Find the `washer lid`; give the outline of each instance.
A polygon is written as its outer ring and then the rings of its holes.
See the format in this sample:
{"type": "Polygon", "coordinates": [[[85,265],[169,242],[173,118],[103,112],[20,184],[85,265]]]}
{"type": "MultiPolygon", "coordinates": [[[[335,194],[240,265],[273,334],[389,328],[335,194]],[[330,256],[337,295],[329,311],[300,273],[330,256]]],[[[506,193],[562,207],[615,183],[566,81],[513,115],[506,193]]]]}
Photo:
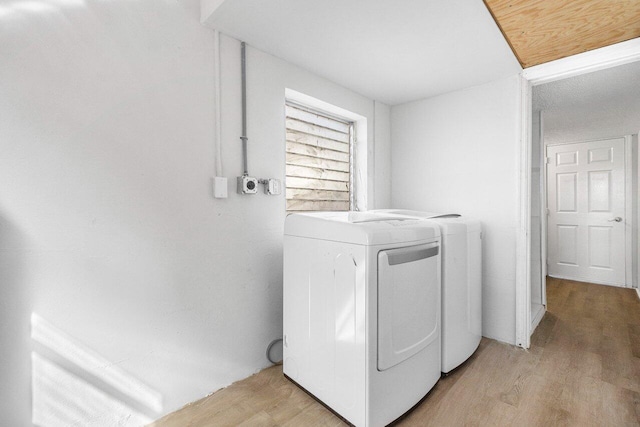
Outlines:
{"type": "Polygon", "coordinates": [[[441,214],[437,213],[408,210],[394,209],[373,210],[372,212],[381,215],[399,215],[414,218],[418,218],[436,222],[442,227],[441,231],[442,235],[479,232],[481,231],[481,226],[480,221],[457,214],[441,214]]]}
{"type": "Polygon", "coordinates": [[[312,238],[365,245],[371,245],[428,240],[440,236],[440,231],[438,225],[406,216],[387,214],[377,214],[366,212],[315,212],[313,213],[296,213],[288,215],[285,222],[285,235],[312,238]]]}

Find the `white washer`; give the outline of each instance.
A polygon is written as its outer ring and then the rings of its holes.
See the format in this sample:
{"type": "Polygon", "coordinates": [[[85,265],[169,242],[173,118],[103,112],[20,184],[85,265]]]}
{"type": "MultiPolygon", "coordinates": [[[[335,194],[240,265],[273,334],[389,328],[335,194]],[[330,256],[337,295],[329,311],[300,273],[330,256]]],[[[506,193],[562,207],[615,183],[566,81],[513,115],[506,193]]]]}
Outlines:
{"type": "Polygon", "coordinates": [[[350,212],[290,214],[285,221],[284,252],[284,374],[355,426],[385,426],[409,410],[425,396],[440,377],[440,291],[440,230],[435,224],[400,216],[350,212]]]}
{"type": "Polygon", "coordinates": [[[383,215],[395,214],[415,218],[422,218],[435,222],[441,227],[442,243],[442,372],[446,374],[457,367],[469,358],[478,347],[482,336],[482,263],[481,225],[479,221],[464,218],[459,215],[443,214],[406,210],[389,210],[371,211],[383,215]]]}

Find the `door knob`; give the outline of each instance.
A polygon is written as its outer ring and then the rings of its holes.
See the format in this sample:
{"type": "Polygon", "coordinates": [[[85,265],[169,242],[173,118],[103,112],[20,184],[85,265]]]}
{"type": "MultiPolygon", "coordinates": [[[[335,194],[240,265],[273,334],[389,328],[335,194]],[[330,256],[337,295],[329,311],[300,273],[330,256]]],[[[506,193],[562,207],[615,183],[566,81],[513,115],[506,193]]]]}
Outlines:
{"type": "Polygon", "coordinates": [[[622,220],[622,218],[620,217],[614,217],[616,218],[609,219],[608,222],[621,222],[622,220]]]}

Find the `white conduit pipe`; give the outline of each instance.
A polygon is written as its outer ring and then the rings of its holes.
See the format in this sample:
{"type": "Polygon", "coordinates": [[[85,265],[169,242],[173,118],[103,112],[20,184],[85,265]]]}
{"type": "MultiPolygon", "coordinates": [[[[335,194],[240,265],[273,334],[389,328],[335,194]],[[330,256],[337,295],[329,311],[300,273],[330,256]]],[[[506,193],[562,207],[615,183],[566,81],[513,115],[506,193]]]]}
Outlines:
{"type": "Polygon", "coordinates": [[[221,60],[220,49],[220,34],[218,30],[214,30],[214,90],[215,126],[214,135],[215,157],[215,176],[219,177],[223,176],[223,170],[221,150],[221,77],[220,64],[221,60]]]}
{"type": "Polygon", "coordinates": [[[247,133],[246,88],[246,43],[241,41],[241,86],[242,108],[242,136],[239,138],[242,140],[243,160],[243,170],[244,168],[243,176],[248,176],[247,153],[247,142],[248,140],[247,133]]]}

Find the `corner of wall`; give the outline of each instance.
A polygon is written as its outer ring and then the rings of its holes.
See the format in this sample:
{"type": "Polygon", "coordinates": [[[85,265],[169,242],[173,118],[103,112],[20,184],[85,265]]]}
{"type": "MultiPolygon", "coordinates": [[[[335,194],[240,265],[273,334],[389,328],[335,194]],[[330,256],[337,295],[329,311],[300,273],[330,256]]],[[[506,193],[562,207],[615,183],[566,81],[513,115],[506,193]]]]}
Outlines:
{"type": "Polygon", "coordinates": [[[391,144],[391,107],[379,101],[374,101],[374,177],[374,203],[370,206],[376,209],[391,208],[391,159],[392,155],[391,144]]]}
{"type": "Polygon", "coordinates": [[[200,0],[200,23],[213,29],[212,22],[215,17],[216,12],[218,12],[225,0],[200,0]]]}

